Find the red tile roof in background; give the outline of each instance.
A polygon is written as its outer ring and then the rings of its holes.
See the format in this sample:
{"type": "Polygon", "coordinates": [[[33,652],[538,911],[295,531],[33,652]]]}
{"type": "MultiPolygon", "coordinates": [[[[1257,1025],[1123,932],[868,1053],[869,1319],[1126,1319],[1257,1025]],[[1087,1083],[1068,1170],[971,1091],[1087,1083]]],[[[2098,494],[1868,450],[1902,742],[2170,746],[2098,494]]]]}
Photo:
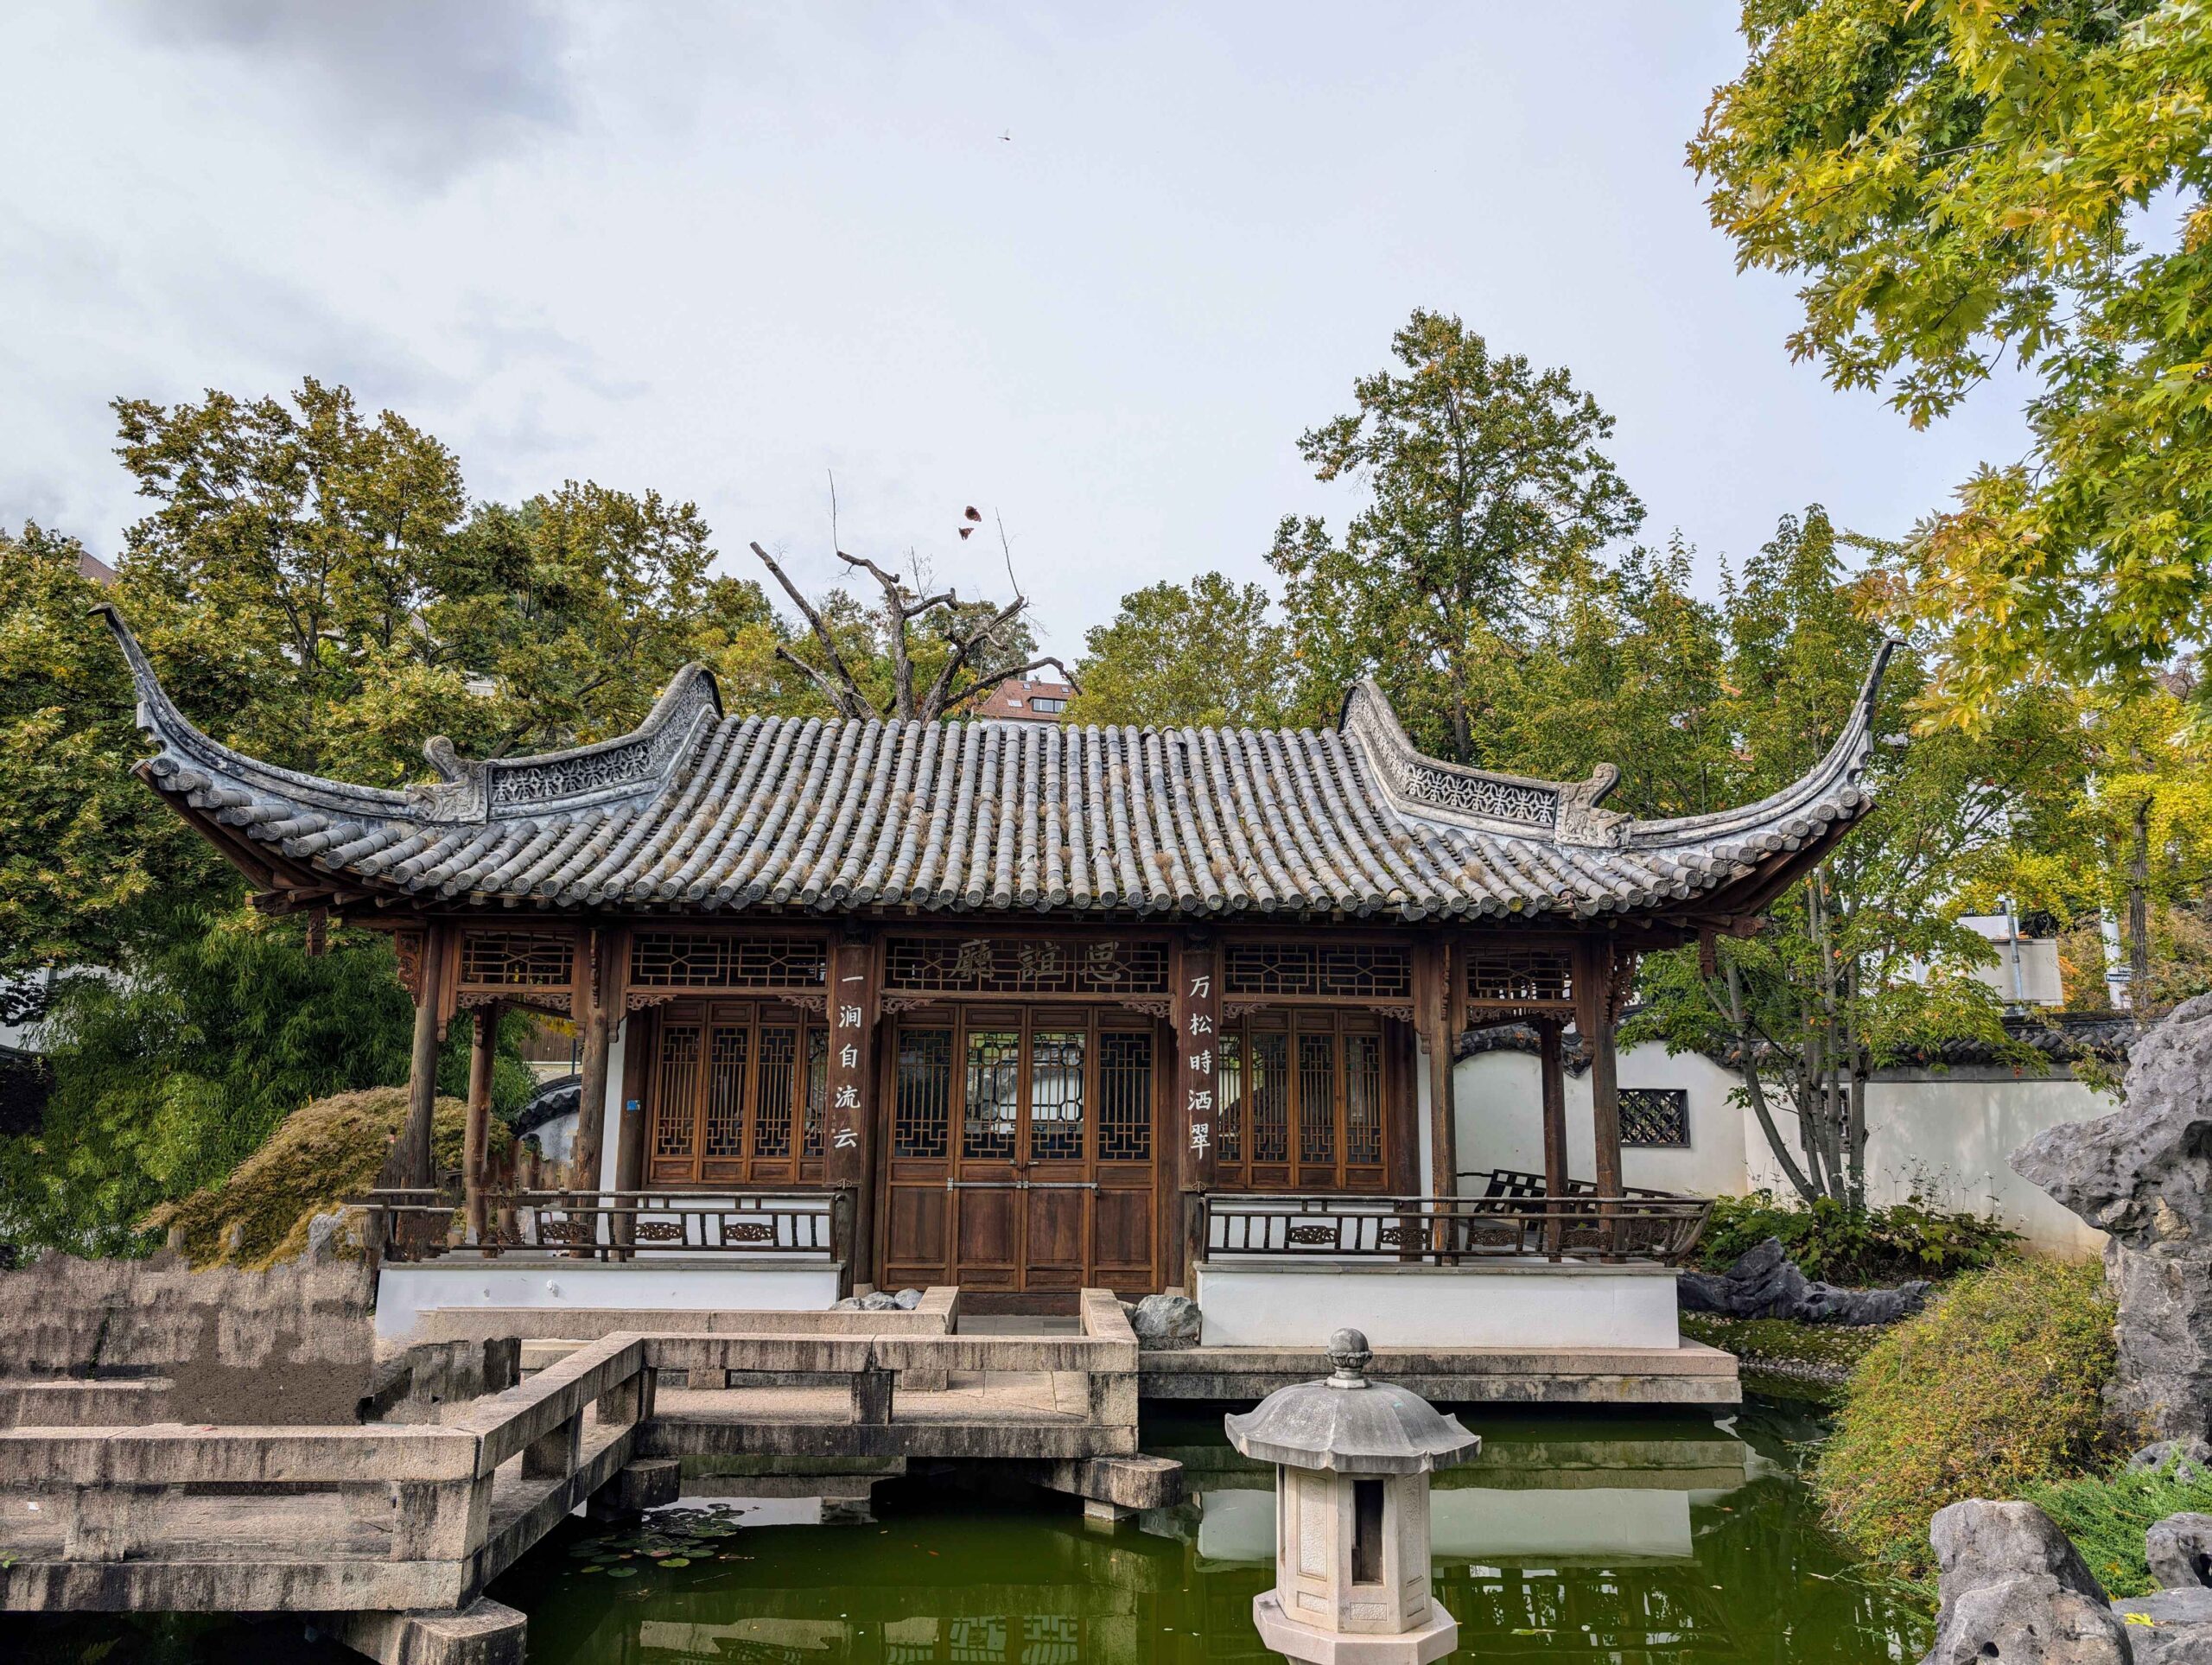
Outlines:
{"type": "Polygon", "coordinates": [[[1072,697],[1075,690],[1066,683],[1051,680],[1016,678],[999,685],[986,699],[972,708],[975,715],[983,719],[1051,722],[1058,722],[1066,701],[1072,697]],[[1036,701],[1048,702],[1043,709],[1038,708],[1036,701]]]}

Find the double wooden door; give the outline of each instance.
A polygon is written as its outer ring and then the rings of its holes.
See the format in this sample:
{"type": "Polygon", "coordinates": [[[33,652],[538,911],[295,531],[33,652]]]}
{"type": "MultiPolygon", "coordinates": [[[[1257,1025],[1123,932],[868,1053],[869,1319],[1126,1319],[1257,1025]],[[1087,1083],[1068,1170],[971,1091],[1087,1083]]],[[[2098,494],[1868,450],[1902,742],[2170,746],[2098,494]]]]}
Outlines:
{"type": "Polygon", "coordinates": [[[889,1285],[955,1282],[976,1292],[1067,1291],[1087,1286],[1142,1291],[1156,1287],[1156,1112],[1166,1049],[1154,1020],[1122,1009],[1034,1006],[948,1010],[905,1018],[893,1029],[882,1281],[889,1285]]]}

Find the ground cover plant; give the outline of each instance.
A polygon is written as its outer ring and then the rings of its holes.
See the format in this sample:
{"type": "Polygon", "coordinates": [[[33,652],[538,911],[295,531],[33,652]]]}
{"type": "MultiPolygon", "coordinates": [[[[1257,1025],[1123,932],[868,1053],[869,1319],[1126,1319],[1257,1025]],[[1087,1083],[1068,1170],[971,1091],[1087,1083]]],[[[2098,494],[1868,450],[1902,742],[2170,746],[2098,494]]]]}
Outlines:
{"type": "MultiPolygon", "coordinates": [[[[371,1188],[404,1122],[408,1101],[405,1088],[386,1087],[330,1096],[308,1103],[284,1118],[266,1142],[223,1179],[153,1211],[144,1223],[155,1232],[181,1231],[181,1249],[195,1268],[223,1264],[256,1270],[296,1256],[305,1249],[309,1220],[371,1188]]],[[[435,1103],[433,1122],[433,1164],[440,1172],[461,1166],[466,1108],[458,1098],[440,1097],[435,1103]]],[[[505,1160],[513,1142],[510,1128],[494,1117],[489,1124],[489,1153],[495,1166],[505,1160]]]]}
{"type": "Polygon", "coordinates": [[[2212,1472],[2177,1455],[2159,1468],[2132,1471],[2120,1462],[2107,1472],[2030,1487],[2024,1498],[2042,1508],[2070,1537],[2093,1573],[2115,1598],[2147,1593],[2157,1587],[2145,1562],[2145,1533],[2157,1522],[2177,1512],[2212,1512],[2212,1472]]]}
{"type": "Polygon", "coordinates": [[[1734,1354],[1750,1374],[1827,1388],[1840,1387],[1866,1353],[1879,1342],[1885,1331],[1878,1327],[1807,1324],[1788,1319],[1737,1319],[1713,1313],[1684,1312],[1679,1319],[1683,1337],[1734,1354]]]}
{"type": "Polygon", "coordinates": [[[2019,1498],[2034,1487],[2104,1471],[2115,1454],[2101,1418],[2101,1395],[2114,1367],[2113,1312],[2098,1264],[2027,1257],[1962,1276],[1941,1293],[1926,1311],[1887,1331],[1853,1372],[1833,1436],[1814,1465],[1813,1480],[1831,1523],[1859,1554],[1903,1577],[1920,1579],[1930,1573],[1928,1524],[1935,1511],[1960,1498],[2019,1498]]]}
{"type": "Polygon", "coordinates": [[[1764,1190],[1744,1197],[1718,1198],[1700,1248],[1700,1265],[1719,1273],[1768,1237],[1779,1238],[1793,1261],[1813,1279],[1850,1287],[1888,1285],[1910,1279],[1941,1280],[1994,1265],[2017,1251],[2019,1237],[1993,1217],[1936,1208],[1917,1198],[1889,1206],[1855,1210],[1825,1198],[1808,1206],[1782,1201],[1764,1190]]]}

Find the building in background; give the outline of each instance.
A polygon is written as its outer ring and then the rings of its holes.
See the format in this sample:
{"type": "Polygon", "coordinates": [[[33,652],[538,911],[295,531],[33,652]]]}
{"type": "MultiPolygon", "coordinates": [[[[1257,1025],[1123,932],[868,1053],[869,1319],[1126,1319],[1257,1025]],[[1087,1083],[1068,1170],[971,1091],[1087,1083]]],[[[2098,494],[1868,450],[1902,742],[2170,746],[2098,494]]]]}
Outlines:
{"type": "Polygon", "coordinates": [[[977,719],[1058,723],[1076,690],[1069,683],[1043,679],[1015,678],[1000,684],[973,709],[977,719]]]}

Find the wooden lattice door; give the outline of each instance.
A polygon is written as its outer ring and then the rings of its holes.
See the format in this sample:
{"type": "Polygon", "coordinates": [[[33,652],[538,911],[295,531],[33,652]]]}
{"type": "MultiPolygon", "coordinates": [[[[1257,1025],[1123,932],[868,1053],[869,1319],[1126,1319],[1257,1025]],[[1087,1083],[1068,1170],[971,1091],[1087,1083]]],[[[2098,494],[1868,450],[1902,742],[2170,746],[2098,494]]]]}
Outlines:
{"type": "Polygon", "coordinates": [[[1034,1006],[952,1012],[903,1020],[893,1035],[883,1281],[893,1285],[953,1281],[975,1292],[1068,1292],[1088,1285],[1141,1291],[1156,1287],[1156,1110],[1164,1049],[1154,1022],[1123,1011],[1034,1006]]]}

